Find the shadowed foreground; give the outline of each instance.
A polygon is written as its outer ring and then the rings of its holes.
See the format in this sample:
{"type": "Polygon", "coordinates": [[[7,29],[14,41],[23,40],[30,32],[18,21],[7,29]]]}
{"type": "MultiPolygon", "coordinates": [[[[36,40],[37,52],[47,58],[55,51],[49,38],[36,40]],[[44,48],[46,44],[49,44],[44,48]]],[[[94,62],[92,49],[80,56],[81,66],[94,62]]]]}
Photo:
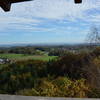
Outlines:
{"type": "Polygon", "coordinates": [[[0,95],[0,100],[100,100],[100,99],[88,99],[74,98],[61,98],[59,97],[60,98],[47,97],[40,97],[26,96],[18,96],[12,95],[14,96],[8,95],[0,95]]]}

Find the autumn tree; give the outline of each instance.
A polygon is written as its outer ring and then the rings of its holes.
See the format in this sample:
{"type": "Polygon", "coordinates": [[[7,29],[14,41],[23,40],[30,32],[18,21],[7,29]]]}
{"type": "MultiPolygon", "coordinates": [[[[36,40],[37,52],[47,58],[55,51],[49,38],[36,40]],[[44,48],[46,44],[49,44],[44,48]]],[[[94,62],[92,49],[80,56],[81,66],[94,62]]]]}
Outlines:
{"type": "Polygon", "coordinates": [[[90,32],[88,34],[86,38],[86,41],[91,44],[100,44],[100,32],[98,28],[94,26],[92,28],[91,26],[90,32]]]}

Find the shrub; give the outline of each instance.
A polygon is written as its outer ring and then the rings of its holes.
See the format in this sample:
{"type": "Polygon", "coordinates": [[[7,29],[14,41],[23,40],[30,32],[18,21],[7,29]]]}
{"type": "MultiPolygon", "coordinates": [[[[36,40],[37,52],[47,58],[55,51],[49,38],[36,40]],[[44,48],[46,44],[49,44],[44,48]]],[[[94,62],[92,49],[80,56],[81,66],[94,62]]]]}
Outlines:
{"type": "Polygon", "coordinates": [[[93,88],[91,89],[90,90],[87,94],[89,98],[100,98],[100,89],[93,88]]]}
{"type": "Polygon", "coordinates": [[[57,91],[57,96],[70,97],[82,97],[80,98],[84,97],[87,97],[87,92],[89,91],[89,87],[88,86],[85,82],[85,79],[82,79],[73,81],[67,78],[63,77],[61,77],[57,78],[57,79],[53,81],[56,86],[58,87],[59,91],[57,91]]]}
{"type": "Polygon", "coordinates": [[[42,80],[37,88],[38,88],[38,90],[40,94],[40,96],[55,96],[55,86],[52,84],[53,83],[45,80],[42,80]]]}
{"type": "Polygon", "coordinates": [[[28,89],[20,90],[17,92],[15,93],[18,95],[31,96],[39,96],[39,94],[33,87],[32,89],[28,89]]]}
{"type": "Polygon", "coordinates": [[[39,82],[39,83],[36,89],[39,93],[41,97],[42,96],[46,96],[61,97],[82,97],[80,98],[84,97],[87,97],[87,93],[89,92],[89,88],[87,84],[86,85],[86,80],[84,79],[77,80],[73,81],[69,79],[66,77],[59,77],[53,80],[43,79],[39,82]]]}

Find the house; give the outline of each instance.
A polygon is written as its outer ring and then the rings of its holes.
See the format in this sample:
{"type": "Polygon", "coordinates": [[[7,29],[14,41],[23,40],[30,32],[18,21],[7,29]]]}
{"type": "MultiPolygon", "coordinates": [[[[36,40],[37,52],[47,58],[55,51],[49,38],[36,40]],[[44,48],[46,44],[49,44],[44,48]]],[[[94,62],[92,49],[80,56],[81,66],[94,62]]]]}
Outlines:
{"type": "Polygon", "coordinates": [[[0,64],[3,64],[10,63],[10,60],[6,58],[0,58],[0,64]]]}

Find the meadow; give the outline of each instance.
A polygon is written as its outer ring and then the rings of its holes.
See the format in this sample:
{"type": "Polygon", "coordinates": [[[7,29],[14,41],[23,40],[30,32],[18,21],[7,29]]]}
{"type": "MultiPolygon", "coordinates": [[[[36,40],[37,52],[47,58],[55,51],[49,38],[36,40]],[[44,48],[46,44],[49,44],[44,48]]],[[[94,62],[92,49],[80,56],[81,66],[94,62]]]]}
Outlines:
{"type": "Polygon", "coordinates": [[[7,54],[0,54],[0,58],[7,58],[11,60],[17,60],[15,61],[24,60],[39,60],[48,61],[56,58],[58,56],[54,56],[42,55],[35,55],[21,54],[13,54],[9,53],[7,54]]]}

